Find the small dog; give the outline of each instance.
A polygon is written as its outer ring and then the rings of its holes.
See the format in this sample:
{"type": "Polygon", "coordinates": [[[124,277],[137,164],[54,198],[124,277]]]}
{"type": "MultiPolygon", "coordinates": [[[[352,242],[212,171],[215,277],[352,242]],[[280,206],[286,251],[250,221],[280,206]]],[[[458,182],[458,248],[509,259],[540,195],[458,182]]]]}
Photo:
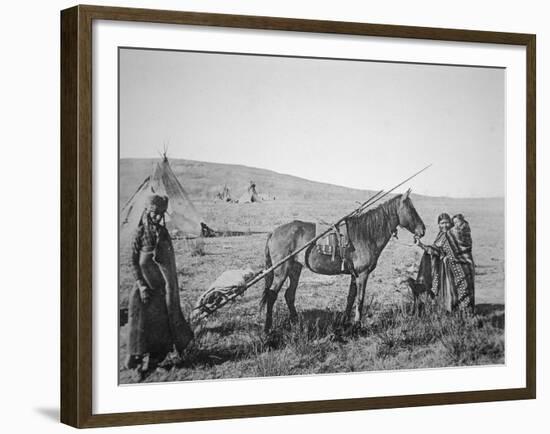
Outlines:
{"type": "Polygon", "coordinates": [[[419,317],[422,313],[422,308],[423,304],[421,299],[419,304],[418,302],[422,294],[427,293],[432,300],[435,296],[435,295],[431,289],[427,289],[424,285],[416,282],[414,278],[408,277],[406,281],[410,288],[413,295],[413,303],[412,316],[418,313],[419,317]]]}

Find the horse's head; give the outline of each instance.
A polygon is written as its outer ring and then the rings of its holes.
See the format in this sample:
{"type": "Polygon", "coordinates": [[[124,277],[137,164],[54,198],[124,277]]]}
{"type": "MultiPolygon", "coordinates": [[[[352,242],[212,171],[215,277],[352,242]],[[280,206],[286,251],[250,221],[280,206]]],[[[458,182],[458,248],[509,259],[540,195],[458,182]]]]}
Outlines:
{"type": "Polygon", "coordinates": [[[422,238],[425,234],[425,226],[422,220],[418,214],[409,196],[411,191],[409,188],[406,193],[402,194],[399,200],[399,204],[397,210],[399,221],[399,225],[415,235],[422,238]]]}

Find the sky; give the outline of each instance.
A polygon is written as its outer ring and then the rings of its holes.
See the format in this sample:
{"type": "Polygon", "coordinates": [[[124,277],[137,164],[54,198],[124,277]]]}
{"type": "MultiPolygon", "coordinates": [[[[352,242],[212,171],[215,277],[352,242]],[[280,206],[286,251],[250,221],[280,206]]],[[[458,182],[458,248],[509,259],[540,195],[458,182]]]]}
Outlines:
{"type": "Polygon", "coordinates": [[[494,68],[301,58],[133,49],[121,49],[119,66],[120,158],[156,158],[166,145],[169,157],[259,167],[312,180],[361,189],[387,189],[428,164],[434,165],[407,185],[416,193],[437,196],[466,197],[504,197],[505,130],[505,69],[494,68]]]}

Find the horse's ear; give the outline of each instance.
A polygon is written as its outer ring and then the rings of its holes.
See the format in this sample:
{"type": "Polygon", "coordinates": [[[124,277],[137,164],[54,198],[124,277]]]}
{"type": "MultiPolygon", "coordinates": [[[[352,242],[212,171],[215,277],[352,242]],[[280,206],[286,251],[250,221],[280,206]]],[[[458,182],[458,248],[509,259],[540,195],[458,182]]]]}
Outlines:
{"type": "Polygon", "coordinates": [[[401,201],[405,201],[405,200],[410,197],[409,196],[411,191],[410,187],[402,196],[401,201]]]}

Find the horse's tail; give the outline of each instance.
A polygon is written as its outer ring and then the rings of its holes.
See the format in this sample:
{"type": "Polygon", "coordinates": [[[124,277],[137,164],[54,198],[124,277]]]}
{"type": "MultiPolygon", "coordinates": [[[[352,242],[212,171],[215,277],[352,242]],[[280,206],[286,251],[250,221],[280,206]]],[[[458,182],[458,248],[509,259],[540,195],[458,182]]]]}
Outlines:
{"type": "MultiPolygon", "coordinates": [[[[260,309],[261,311],[267,302],[268,295],[274,279],[274,274],[272,270],[271,272],[267,274],[264,280],[265,284],[264,289],[260,303],[260,309]]],[[[270,233],[267,238],[266,242],[265,251],[265,268],[267,269],[272,266],[272,262],[270,253],[269,248],[269,242],[273,233],[270,233]]]]}

